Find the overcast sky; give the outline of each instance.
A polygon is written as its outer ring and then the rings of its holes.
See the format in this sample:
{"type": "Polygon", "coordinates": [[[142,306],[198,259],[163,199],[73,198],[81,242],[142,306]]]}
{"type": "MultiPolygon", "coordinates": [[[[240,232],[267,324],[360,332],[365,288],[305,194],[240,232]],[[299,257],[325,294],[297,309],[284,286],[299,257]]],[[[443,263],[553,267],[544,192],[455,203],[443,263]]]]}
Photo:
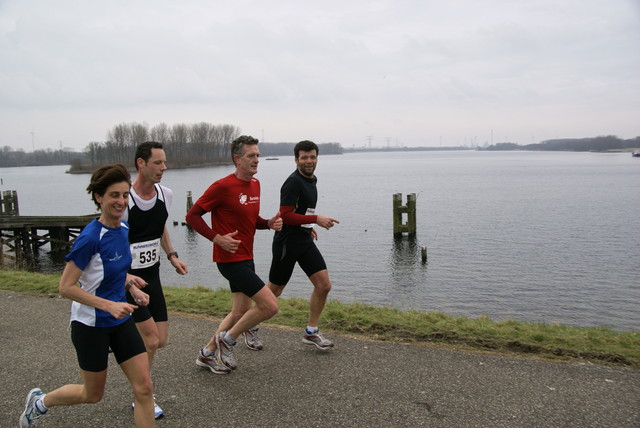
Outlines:
{"type": "Polygon", "coordinates": [[[234,125],[265,142],[293,142],[305,139],[321,142],[339,142],[344,146],[440,146],[511,142],[526,144],[553,138],[573,138],[606,135],[633,138],[640,135],[640,0],[274,0],[270,1],[152,0],[0,0],[0,147],[29,150],[65,147],[81,150],[91,141],[103,141],[115,124],[137,122],[150,125],[203,122],[234,125]]]}

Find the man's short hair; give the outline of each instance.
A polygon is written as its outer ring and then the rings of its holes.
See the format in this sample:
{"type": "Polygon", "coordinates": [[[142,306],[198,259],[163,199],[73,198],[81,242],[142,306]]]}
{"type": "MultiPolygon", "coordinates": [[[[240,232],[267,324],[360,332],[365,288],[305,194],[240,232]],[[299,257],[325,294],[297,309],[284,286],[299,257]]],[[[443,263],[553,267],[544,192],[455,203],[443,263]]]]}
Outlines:
{"type": "Polygon", "coordinates": [[[134,164],[137,170],[138,169],[137,162],[137,158],[142,158],[145,163],[149,160],[152,154],[152,149],[163,149],[162,143],[154,141],[147,141],[138,145],[136,151],[134,160],[134,164]]]}
{"type": "Polygon", "coordinates": [[[250,136],[242,135],[232,141],[231,148],[231,154],[232,160],[235,166],[235,162],[234,155],[242,156],[244,152],[244,145],[257,145],[259,142],[259,140],[255,138],[250,136]]]}
{"type": "Polygon", "coordinates": [[[308,140],[303,140],[296,144],[294,148],[294,154],[296,159],[300,158],[299,157],[299,152],[302,151],[309,151],[316,150],[316,155],[320,154],[319,153],[319,149],[317,145],[317,144],[312,141],[308,140]]]}

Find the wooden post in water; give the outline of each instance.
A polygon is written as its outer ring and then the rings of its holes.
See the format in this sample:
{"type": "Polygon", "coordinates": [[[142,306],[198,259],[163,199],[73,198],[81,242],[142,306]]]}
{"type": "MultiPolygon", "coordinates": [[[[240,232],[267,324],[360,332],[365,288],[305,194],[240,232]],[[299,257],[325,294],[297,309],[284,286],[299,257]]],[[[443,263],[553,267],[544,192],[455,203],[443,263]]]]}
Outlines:
{"type": "Polygon", "coordinates": [[[394,235],[396,236],[405,233],[412,235],[416,235],[416,197],[415,193],[407,195],[407,205],[402,205],[402,193],[393,194],[393,219],[394,235]],[[403,224],[403,214],[407,213],[407,222],[403,224]]]}
{"type": "Polygon", "coordinates": [[[408,235],[415,235],[417,227],[416,214],[416,193],[411,193],[407,195],[407,219],[408,235]]]}
{"type": "Polygon", "coordinates": [[[17,191],[13,190],[5,190],[0,197],[0,215],[13,216],[19,216],[19,211],[17,191]]]}
{"type": "Polygon", "coordinates": [[[69,238],[68,234],[65,230],[65,228],[60,227],[49,229],[51,251],[55,253],[62,253],[69,250],[68,246],[69,238]]]}
{"type": "Polygon", "coordinates": [[[187,191],[187,192],[186,211],[188,212],[191,208],[193,205],[192,197],[192,193],[191,191],[187,191]]]}
{"type": "MultiPolygon", "coordinates": [[[[187,196],[186,211],[188,212],[191,208],[193,206],[192,193],[191,191],[187,191],[187,196]]],[[[186,225],[189,229],[190,227],[184,220],[181,222],[182,226],[185,226],[186,225]]]]}
{"type": "Polygon", "coordinates": [[[394,235],[401,235],[402,233],[401,226],[402,228],[402,214],[400,210],[402,203],[402,194],[398,193],[393,195],[393,206],[392,210],[393,218],[393,231],[394,235]]]}

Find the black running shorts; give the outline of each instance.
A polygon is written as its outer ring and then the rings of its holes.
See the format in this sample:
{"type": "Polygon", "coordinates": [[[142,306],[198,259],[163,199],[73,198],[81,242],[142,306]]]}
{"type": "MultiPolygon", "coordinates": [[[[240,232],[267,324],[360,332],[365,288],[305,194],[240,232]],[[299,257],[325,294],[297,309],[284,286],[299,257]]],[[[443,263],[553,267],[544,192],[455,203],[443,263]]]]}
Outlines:
{"type": "Polygon", "coordinates": [[[109,347],[112,351],[119,365],[136,355],[147,352],[144,343],[139,334],[132,317],[121,324],[113,327],[92,327],[77,321],[71,322],[71,338],[75,347],[80,369],[91,372],[100,372],[108,368],[109,347]]]}
{"type": "Polygon", "coordinates": [[[308,277],[322,270],[327,269],[324,259],[310,235],[306,234],[297,234],[295,237],[291,236],[284,242],[278,241],[274,239],[272,246],[272,262],[269,275],[269,281],[274,284],[280,286],[285,286],[289,281],[296,263],[296,261],[308,277]]]}
{"type": "Polygon", "coordinates": [[[255,272],[255,267],[253,259],[237,262],[217,263],[217,266],[220,272],[229,282],[230,288],[232,293],[241,292],[250,297],[254,295],[263,288],[265,284],[258,276],[255,272]]]}

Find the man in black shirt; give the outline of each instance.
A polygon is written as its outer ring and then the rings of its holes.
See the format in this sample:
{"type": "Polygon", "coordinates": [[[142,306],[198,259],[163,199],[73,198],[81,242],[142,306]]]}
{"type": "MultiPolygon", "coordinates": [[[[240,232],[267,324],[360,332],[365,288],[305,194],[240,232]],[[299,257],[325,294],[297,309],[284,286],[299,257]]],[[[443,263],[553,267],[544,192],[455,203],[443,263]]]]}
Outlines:
{"type": "MultiPolygon", "coordinates": [[[[272,247],[273,257],[269,275],[269,287],[276,296],[280,296],[291,277],[296,261],[309,278],[314,287],[310,300],[310,308],[308,325],[303,335],[303,342],[323,350],[332,348],[334,344],[319,333],[318,329],[319,319],[326,302],[328,294],[331,289],[331,284],[324,259],[313,241],[317,238],[317,233],[313,228],[313,223],[328,230],[340,221],[330,217],[315,214],[318,195],[316,186],[317,178],[314,174],[318,158],[318,146],[311,141],[306,140],[298,143],[294,149],[295,160],[297,168],[285,181],[281,189],[280,214],[283,221],[282,230],[275,233],[272,247]]],[[[255,328],[245,333],[245,343],[251,349],[257,350],[262,348],[255,328]]]]}

